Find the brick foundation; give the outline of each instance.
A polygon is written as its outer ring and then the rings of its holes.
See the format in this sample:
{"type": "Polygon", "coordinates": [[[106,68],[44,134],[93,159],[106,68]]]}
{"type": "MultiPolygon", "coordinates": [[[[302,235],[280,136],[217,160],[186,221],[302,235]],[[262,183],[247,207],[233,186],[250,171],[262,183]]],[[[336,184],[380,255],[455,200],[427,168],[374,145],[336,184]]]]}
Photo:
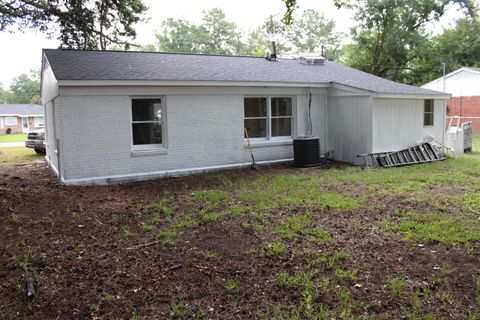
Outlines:
{"type": "MultiPolygon", "coordinates": [[[[473,131],[478,133],[480,130],[480,96],[466,96],[462,97],[454,97],[447,101],[447,117],[453,116],[458,116],[462,117],[462,122],[471,121],[473,125],[473,131]]],[[[449,119],[447,118],[446,125],[449,123],[449,119]]]]}

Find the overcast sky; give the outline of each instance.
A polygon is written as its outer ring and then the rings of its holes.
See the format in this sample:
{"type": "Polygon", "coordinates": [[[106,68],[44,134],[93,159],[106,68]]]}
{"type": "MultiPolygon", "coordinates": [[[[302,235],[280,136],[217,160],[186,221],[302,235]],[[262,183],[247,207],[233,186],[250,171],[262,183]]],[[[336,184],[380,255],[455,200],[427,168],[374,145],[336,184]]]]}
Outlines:
{"type": "MultiPolygon", "coordinates": [[[[170,17],[181,18],[197,22],[201,21],[202,11],[214,8],[220,8],[225,12],[227,20],[235,22],[241,29],[246,31],[262,24],[271,15],[282,15],[285,11],[284,3],[280,0],[243,0],[239,1],[215,0],[176,0],[172,1],[162,0],[143,0],[149,8],[147,21],[136,27],[138,35],[136,42],[142,45],[153,43],[154,39],[153,35],[165,18],[170,17]]],[[[0,33],[0,80],[4,88],[8,88],[13,78],[32,69],[40,69],[41,61],[41,48],[58,48],[59,42],[55,39],[47,39],[44,34],[31,30],[23,32],[7,33],[0,33]]],[[[333,5],[333,1],[327,0],[299,0],[300,11],[307,9],[314,9],[325,14],[327,18],[336,20],[337,31],[348,32],[355,23],[352,18],[353,14],[348,10],[338,10],[333,5]]],[[[452,25],[453,21],[461,15],[453,7],[442,21],[432,26],[434,32],[441,32],[442,27],[452,25]]]]}

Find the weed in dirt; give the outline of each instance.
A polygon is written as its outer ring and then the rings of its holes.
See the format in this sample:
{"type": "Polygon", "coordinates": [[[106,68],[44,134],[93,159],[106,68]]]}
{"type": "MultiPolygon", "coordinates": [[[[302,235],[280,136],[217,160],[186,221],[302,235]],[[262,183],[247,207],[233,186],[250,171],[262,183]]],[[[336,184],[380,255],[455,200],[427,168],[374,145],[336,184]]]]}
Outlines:
{"type": "Polygon", "coordinates": [[[32,248],[28,246],[26,249],[26,251],[23,259],[20,263],[20,265],[26,274],[27,273],[28,273],[32,258],[33,254],[32,248]]]}
{"type": "Polygon", "coordinates": [[[239,293],[241,287],[241,283],[239,278],[237,277],[233,277],[228,279],[223,283],[223,287],[228,291],[229,295],[233,296],[239,293]]]}
{"type": "Polygon", "coordinates": [[[173,210],[168,206],[168,202],[166,199],[162,199],[160,200],[150,204],[148,207],[150,209],[154,211],[162,214],[166,216],[169,216],[172,212],[173,210]]]}
{"type": "Polygon", "coordinates": [[[268,244],[263,248],[263,252],[266,256],[271,257],[279,256],[285,252],[285,245],[281,242],[272,242],[268,244]]]}
{"type": "Polygon", "coordinates": [[[184,228],[190,228],[195,227],[199,224],[194,219],[190,218],[185,218],[187,219],[174,220],[170,225],[171,228],[179,229],[184,228]]]}
{"type": "Polygon", "coordinates": [[[211,250],[206,250],[202,252],[202,254],[205,259],[210,261],[218,259],[218,255],[215,251],[211,250]]]}
{"type": "Polygon", "coordinates": [[[24,285],[20,279],[16,278],[15,278],[11,280],[11,282],[12,286],[15,291],[20,294],[23,294],[24,290],[24,285]]]}
{"type": "Polygon", "coordinates": [[[165,229],[167,230],[162,230],[158,232],[157,237],[160,238],[164,238],[168,240],[171,240],[177,237],[179,232],[174,229],[165,229]]]}
{"type": "Polygon", "coordinates": [[[154,214],[151,219],[151,222],[150,223],[154,225],[157,225],[161,223],[162,219],[159,214],[154,214]]]}
{"type": "Polygon", "coordinates": [[[233,215],[241,215],[249,211],[250,208],[246,206],[240,205],[235,205],[228,208],[224,211],[224,214],[233,215]]]}
{"type": "Polygon", "coordinates": [[[325,229],[319,227],[309,230],[308,233],[311,236],[307,239],[318,244],[330,244],[335,243],[333,239],[330,235],[325,229]]]}
{"type": "Polygon", "coordinates": [[[259,223],[255,223],[244,222],[243,221],[241,225],[244,230],[252,230],[256,232],[262,232],[265,228],[265,226],[259,223]]]}
{"type": "Polygon", "coordinates": [[[302,271],[298,271],[292,276],[289,275],[285,272],[280,272],[277,277],[276,282],[276,286],[279,288],[304,288],[308,286],[312,286],[312,277],[308,274],[302,271]]]}
{"type": "Polygon", "coordinates": [[[126,239],[134,237],[136,234],[135,232],[127,228],[124,228],[122,231],[122,236],[126,239]]]}
{"type": "Polygon", "coordinates": [[[350,257],[348,253],[347,252],[343,250],[340,250],[335,252],[335,256],[337,260],[344,262],[348,261],[350,257]]]}
{"type": "Polygon", "coordinates": [[[316,279],[316,284],[319,291],[324,294],[328,294],[330,292],[333,280],[331,280],[329,276],[323,275],[316,279]]]}
{"type": "Polygon", "coordinates": [[[141,320],[141,317],[139,313],[135,312],[134,312],[130,318],[130,320],[141,320]]]}
{"type": "Polygon", "coordinates": [[[170,317],[173,319],[180,319],[185,317],[187,313],[187,310],[184,302],[182,301],[173,301],[170,305],[170,317]]]}
{"type": "Polygon", "coordinates": [[[116,300],[116,296],[112,294],[108,293],[106,293],[102,296],[101,301],[103,303],[110,303],[116,300]]]}
{"type": "MultiPolygon", "coordinates": [[[[472,275],[475,282],[476,292],[476,299],[477,307],[480,308],[480,274],[478,275],[472,275]]],[[[480,309],[479,312],[480,314],[480,309]]]]}
{"type": "Polygon", "coordinates": [[[470,212],[474,213],[478,213],[480,210],[480,196],[479,192],[474,194],[464,194],[460,196],[459,196],[454,200],[459,200],[464,206],[465,209],[470,212]]]}
{"type": "Polygon", "coordinates": [[[350,301],[351,299],[349,291],[348,291],[343,287],[339,286],[335,286],[333,289],[334,297],[341,302],[341,304],[345,306],[350,304],[350,301]]]}
{"type": "Polygon", "coordinates": [[[147,223],[143,223],[140,225],[142,229],[143,230],[146,232],[150,232],[153,231],[154,227],[154,225],[147,223]]]}
{"type": "Polygon", "coordinates": [[[357,209],[360,205],[359,199],[353,198],[349,196],[344,195],[338,192],[339,193],[322,193],[318,196],[317,200],[319,205],[327,209],[331,209],[339,211],[347,211],[357,209]]]}
{"type": "Polygon", "coordinates": [[[405,288],[407,285],[407,281],[403,278],[398,277],[394,277],[387,280],[387,285],[391,292],[393,297],[397,298],[401,298],[405,297],[406,291],[405,293],[405,288]]]}
{"type": "Polygon", "coordinates": [[[441,213],[429,213],[407,212],[398,224],[394,224],[389,222],[384,222],[382,226],[402,234],[405,240],[416,239],[443,243],[446,244],[463,244],[475,241],[480,241],[480,232],[478,232],[480,225],[480,220],[472,218],[467,215],[453,215],[441,213]]]}
{"type": "Polygon", "coordinates": [[[286,239],[290,239],[298,236],[302,234],[307,226],[311,224],[311,221],[308,215],[304,215],[294,216],[288,217],[285,219],[277,226],[273,230],[273,234],[281,237],[286,239]]]}
{"type": "Polygon", "coordinates": [[[211,222],[218,221],[222,216],[223,218],[223,213],[215,212],[206,212],[201,215],[202,222],[211,222]]]}
{"type": "Polygon", "coordinates": [[[15,224],[18,224],[20,221],[20,215],[16,214],[17,213],[12,213],[10,216],[10,221],[15,224]]]}
{"type": "Polygon", "coordinates": [[[334,271],[335,277],[340,281],[348,280],[353,281],[355,280],[356,272],[355,270],[347,270],[340,268],[336,268],[334,271]]]}
{"type": "Polygon", "coordinates": [[[217,189],[212,190],[207,190],[209,191],[201,190],[197,191],[191,194],[189,201],[192,205],[202,207],[200,213],[209,213],[228,203],[229,197],[228,193],[225,191],[217,189]]]}

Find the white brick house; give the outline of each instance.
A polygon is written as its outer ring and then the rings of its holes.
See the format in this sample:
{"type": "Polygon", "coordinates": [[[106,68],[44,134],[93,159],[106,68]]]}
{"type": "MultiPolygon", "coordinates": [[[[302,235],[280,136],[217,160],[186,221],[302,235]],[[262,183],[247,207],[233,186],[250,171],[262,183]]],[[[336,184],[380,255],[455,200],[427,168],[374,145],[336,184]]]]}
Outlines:
{"type": "Polygon", "coordinates": [[[69,184],[99,184],[185,174],[250,165],[251,160],[243,129],[248,129],[257,163],[289,162],[293,157],[292,138],[303,135],[319,136],[321,153],[339,161],[357,162],[356,154],[399,149],[421,141],[428,134],[443,140],[444,99],[448,97],[442,93],[392,82],[328,61],[323,65],[304,65],[297,60],[269,61],[261,58],[183,54],[95,51],[51,50],[43,50],[42,86],[42,101],[46,111],[47,160],[62,182],[69,184]]]}

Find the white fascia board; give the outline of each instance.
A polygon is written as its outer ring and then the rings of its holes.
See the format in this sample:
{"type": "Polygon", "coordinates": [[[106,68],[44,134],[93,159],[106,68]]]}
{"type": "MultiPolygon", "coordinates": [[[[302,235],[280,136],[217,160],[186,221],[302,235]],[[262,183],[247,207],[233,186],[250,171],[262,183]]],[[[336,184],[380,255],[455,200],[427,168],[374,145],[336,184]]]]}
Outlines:
{"type": "Polygon", "coordinates": [[[393,94],[383,93],[379,93],[377,94],[373,94],[372,97],[375,98],[381,98],[402,99],[449,99],[451,98],[451,94],[445,94],[441,93],[437,94],[393,94]]]}
{"type": "Polygon", "coordinates": [[[331,83],[297,83],[275,82],[246,82],[224,81],[177,81],[133,80],[58,80],[58,86],[197,86],[234,87],[297,87],[326,88],[331,87],[331,83]]]}
{"type": "Polygon", "coordinates": [[[43,114],[26,115],[20,114],[0,114],[1,117],[22,117],[20,118],[27,117],[43,117],[43,114]]]}

